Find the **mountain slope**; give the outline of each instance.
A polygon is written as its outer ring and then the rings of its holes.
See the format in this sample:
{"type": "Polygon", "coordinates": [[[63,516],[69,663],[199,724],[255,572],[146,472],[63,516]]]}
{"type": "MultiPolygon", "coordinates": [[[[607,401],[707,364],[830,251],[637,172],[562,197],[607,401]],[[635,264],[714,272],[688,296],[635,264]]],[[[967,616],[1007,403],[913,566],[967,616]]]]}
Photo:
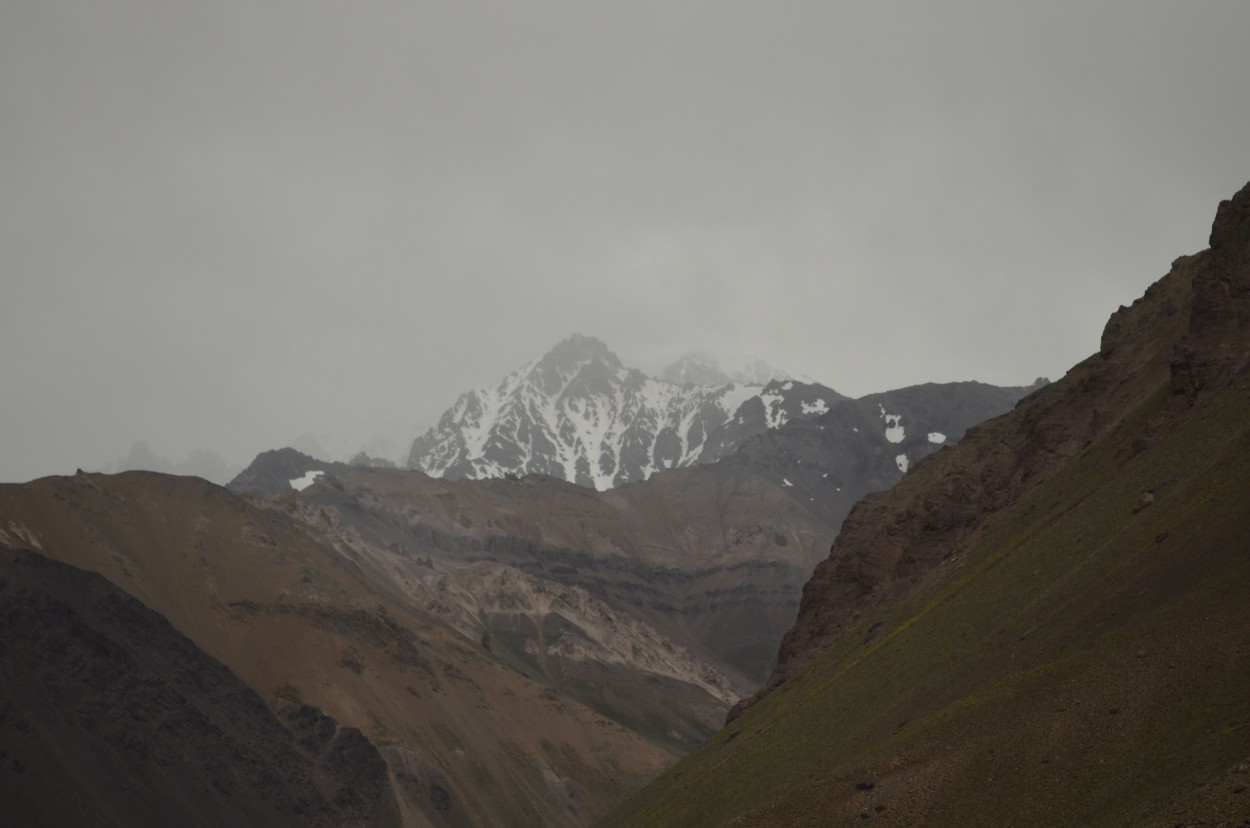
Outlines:
{"type": "Polygon", "coordinates": [[[310,487],[256,502],[301,522],[309,533],[326,540],[376,593],[434,615],[517,670],[676,751],[686,752],[718,728],[728,706],[766,678],[781,635],[794,617],[800,588],[835,531],[783,487],[746,471],[699,467],[660,473],[647,482],[600,493],[540,475],[518,480],[450,481],[407,471],[362,468],[327,476],[310,487]]]}
{"type": "Polygon", "coordinates": [[[872,821],[890,825],[1108,825],[1234,824],[1247,816],[1250,765],[1250,574],[1247,452],[1250,448],[1250,196],[1249,185],[1217,213],[1209,251],[1183,259],[1137,303],[1111,317],[1098,354],[1009,414],[971,431],[958,447],[925,460],[890,493],[869,497],[854,510],[831,553],[806,588],[798,622],[786,638],[771,689],[697,753],[673,768],[606,824],[708,826],[810,826],[872,821]]]}

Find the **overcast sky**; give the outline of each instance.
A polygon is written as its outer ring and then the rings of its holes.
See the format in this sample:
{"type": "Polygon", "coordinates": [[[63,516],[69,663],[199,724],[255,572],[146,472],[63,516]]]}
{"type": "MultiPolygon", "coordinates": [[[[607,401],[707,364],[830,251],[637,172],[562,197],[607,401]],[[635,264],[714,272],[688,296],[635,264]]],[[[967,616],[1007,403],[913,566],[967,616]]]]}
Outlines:
{"type": "Polygon", "coordinates": [[[974,379],[1006,385],[1058,376],[1095,350],[1106,317],[1165,273],[1174,257],[1204,248],[1217,204],[1250,179],[1250,2],[1147,0],[1015,3],[993,2],[472,2],[6,0],[0,17],[0,480],[21,480],[115,461],[139,438],[173,461],[202,446],[237,464],[307,433],[355,438],[428,426],[464,390],[493,382],[574,331],[602,338],[627,364],[652,372],[689,349],[752,354],[855,395],[921,382],[974,379]]]}

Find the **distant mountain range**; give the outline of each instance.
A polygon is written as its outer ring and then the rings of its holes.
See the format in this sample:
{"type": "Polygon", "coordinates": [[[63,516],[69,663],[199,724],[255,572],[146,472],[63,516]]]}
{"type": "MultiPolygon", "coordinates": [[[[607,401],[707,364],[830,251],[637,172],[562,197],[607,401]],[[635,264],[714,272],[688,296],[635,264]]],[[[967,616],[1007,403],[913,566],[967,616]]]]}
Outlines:
{"type": "Polygon", "coordinates": [[[195,449],[184,461],[172,462],[152,450],[146,441],[134,441],[126,456],[106,465],[102,470],[106,473],[116,473],[133,470],[141,470],[200,477],[223,486],[242,470],[238,465],[230,466],[215,452],[209,449],[195,449]]]}

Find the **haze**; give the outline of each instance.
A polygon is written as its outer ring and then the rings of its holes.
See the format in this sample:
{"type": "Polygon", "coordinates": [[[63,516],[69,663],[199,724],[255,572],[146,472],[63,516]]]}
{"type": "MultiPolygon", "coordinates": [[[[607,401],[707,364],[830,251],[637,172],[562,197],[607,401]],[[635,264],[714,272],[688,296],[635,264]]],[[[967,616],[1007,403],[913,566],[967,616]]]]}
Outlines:
{"type": "Polygon", "coordinates": [[[973,379],[1015,385],[1058,375],[1096,350],[1105,317],[1167,271],[1174,257],[1203,249],[1216,205],[1250,179],[1249,3],[1229,2],[904,3],[878,4],[681,2],[587,3],[61,2],[17,0],[0,6],[0,481],[103,466],[141,439],[173,461],[206,447],[235,464],[311,433],[348,441],[425,429],[463,390],[493,382],[575,331],[601,338],[628,364],[653,372],[688,349],[752,354],[855,395],[921,382],[973,379]]]}

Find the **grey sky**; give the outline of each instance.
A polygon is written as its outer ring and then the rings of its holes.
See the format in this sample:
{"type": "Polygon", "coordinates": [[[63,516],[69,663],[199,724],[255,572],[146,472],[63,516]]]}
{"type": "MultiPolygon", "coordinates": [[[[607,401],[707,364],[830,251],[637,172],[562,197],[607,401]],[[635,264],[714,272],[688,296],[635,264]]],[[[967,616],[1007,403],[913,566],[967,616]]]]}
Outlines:
{"type": "Polygon", "coordinates": [[[751,353],[855,395],[918,382],[975,379],[1011,385],[1062,372],[1095,350],[1105,317],[1167,271],[1173,257],[1203,248],[1216,205],[1250,179],[1250,2],[1227,2],[679,2],[146,2],[11,0],[0,8],[0,480],[20,480],[118,459],[137,438],[174,461],[203,446],[236,463],[307,433],[358,435],[430,424],[460,391],[494,381],[574,331],[601,337],[628,363],[652,372],[688,349],[751,353]]]}

